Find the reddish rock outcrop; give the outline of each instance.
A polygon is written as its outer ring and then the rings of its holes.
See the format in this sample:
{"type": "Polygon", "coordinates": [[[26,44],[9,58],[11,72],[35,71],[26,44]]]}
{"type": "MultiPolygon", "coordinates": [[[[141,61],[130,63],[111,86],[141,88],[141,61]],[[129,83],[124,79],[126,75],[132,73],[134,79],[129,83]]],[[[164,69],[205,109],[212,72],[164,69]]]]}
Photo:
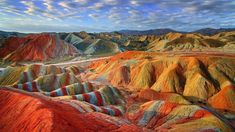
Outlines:
{"type": "Polygon", "coordinates": [[[226,110],[235,112],[235,87],[234,85],[231,85],[227,86],[221,89],[218,93],[211,97],[208,101],[211,106],[217,109],[226,110]]]}
{"type": "Polygon", "coordinates": [[[0,126],[1,131],[72,131],[132,131],[138,131],[139,128],[123,119],[118,118],[105,115],[101,113],[83,113],[68,103],[62,101],[54,100],[48,98],[33,94],[26,94],[22,92],[9,90],[5,90],[1,89],[0,92],[0,106],[1,104],[0,115],[5,115],[0,118],[0,126]]]}
{"type": "Polygon", "coordinates": [[[40,61],[47,60],[53,58],[60,57],[66,55],[73,55],[79,52],[77,50],[73,45],[67,43],[60,39],[59,38],[58,36],[50,34],[31,34],[33,35],[28,35],[22,38],[18,38],[16,37],[12,38],[8,38],[4,44],[3,43],[3,48],[0,48],[1,51],[5,50],[3,51],[5,52],[1,52],[0,57],[3,58],[8,61],[40,61]]]}

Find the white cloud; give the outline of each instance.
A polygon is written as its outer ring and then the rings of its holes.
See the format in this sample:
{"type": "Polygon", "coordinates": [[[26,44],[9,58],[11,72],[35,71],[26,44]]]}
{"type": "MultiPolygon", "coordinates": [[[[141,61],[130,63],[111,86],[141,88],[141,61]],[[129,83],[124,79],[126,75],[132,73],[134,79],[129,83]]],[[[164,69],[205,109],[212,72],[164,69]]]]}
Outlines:
{"type": "Polygon", "coordinates": [[[32,1],[21,1],[22,4],[26,5],[27,9],[26,11],[23,11],[28,14],[33,15],[33,14],[36,10],[36,7],[32,1]]]}
{"type": "Polygon", "coordinates": [[[104,3],[107,5],[118,5],[120,0],[119,1],[117,0],[103,0],[103,4],[104,3]]]}
{"type": "Polygon", "coordinates": [[[72,8],[70,7],[68,2],[63,1],[61,2],[60,2],[57,4],[64,8],[72,8]]]}
{"type": "Polygon", "coordinates": [[[135,6],[139,6],[141,4],[139,2],[135,0],[131,0],[130,3],[131,5],[135,6]]]}
{"type": "Polygon", "coordinates": [[[99,2],[97,3],[96,3],[88,8],[91,8],[89,9],[99,10],[103,8],[105,6],[104,3],[99,2]]]}
{"type": "Polygon", "coordinates": [[[183,9],[185,12],[186,13],[192,13],[196,11],[198,9],[196,7],[192,6],[190,7],[186,7],[183,9]]]}
{"type": "Polygon", "coordinates": [[[47,8],[49,11],[53,10],[54,8],[52,4],[54,2],[51,0],[43,0],[44,2],[43,3],[47,8]]]}
{"type": "Polygon", "coordinates": [[[97,19],[99,16],[100,15],[94,14],[89,14],[88,16],[94,19],[97,19]]]}
{"type": "Polygon", "coordinates": [[[89,1],[90,0],[74,0],[74,2],[76,2],[82,5],[86,5],[89,1]]]}

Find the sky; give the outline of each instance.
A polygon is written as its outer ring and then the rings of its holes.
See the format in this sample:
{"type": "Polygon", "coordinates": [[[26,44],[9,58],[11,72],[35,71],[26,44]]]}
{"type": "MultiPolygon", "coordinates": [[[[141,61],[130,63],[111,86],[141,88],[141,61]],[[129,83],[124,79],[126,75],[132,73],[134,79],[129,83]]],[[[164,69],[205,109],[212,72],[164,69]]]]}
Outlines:
{"type": "Polygon", "coordinates": [[[143,30],[165,28],[169,28],[180,31],[191,31],[203,28],[235,28],[235,0],[0,0],[0,30],[8,31],[29,32],[75,32],[80,31],[95,32],[116,31],[125,29],[134,30],[143,30]]]}

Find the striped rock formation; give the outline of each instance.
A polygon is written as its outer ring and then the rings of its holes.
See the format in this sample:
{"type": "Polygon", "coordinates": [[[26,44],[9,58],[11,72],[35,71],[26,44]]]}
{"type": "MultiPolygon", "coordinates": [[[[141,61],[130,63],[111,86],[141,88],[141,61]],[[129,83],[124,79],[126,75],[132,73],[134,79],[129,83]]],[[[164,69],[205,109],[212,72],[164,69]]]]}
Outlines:
{"type": "Polygon", "coordinates": [[[138,127],[127,120],[120,118],[125,112],[125,101],[119,90],[114,87],[106,85],[100,85],[80,80],[79,75],[83,69],[77,66],[73,66],[62,68],[54,66],[36,65],[28,65],[30,66],[10,67],[6,68],[0,75],[0,102],[1,106],[0,114],[6,115],[0,120],[1,131],[57,131],[125,131],[141,131],[138,127]],[[117,116],[119,117],[112,117],[117,116]]]}
{"type": "Polygon", "coordinates": [[[54,75],[63,73],[66,71],[63,69],[52,65],[48,66],[47,66],[35,64],[33,65],[24,66],[14,67],[10,67],[10,66],[5,69],[5,70],[1,72],[0,85],[10,85],[19,84],[17,83],[23,84],[23,83],[32,81],[41,76],[50,75],[54,74],[54,75]]]}
{"type": "Polygon", "coordinates": [[[16,50],[19,46],[27,41],[27,38],[11,37],[7,39],[6,39],[2,45],[4,46],[0,48],[1,50],[0,54],[0,58],[3,58],[12,52],[16,50]]]}
{"type": "Polygon", "coordinates": [[[221,49],[228,51],[234,51],[234,41],[233,37],[235,33],[234,30],[233,32],[229,32],[219,33],[213,36],[206,36],[196,33],[180,34],[182,33],[169,33],[161,36],[157,38],[153,41],[148,44],[147,49],[150,51],[222,51],[221,49]]]}
{"type": "Polygon", "coordinates": [[[100,85],[96,85],[89,82],[82,82],[78,75],[81,73],[82,69],[76,66],[72,66],[65,68],[61,68],[51,65],[52,66],[38,65],[28,65],[30,66],[13,67],[9,67],[4,70],[0,75],[0,86],[8,86],[12,88],[29,92],[36,92],[46,96],[58,99],[65,100],[70,100],[86,102],[87,109],[91,109],[88,111],[95,111],[118,116],[122,115],[125,111],[124,104],[125,102],[119,91],[115,88],[110,86],[100,85]],[[12,74],[12,77],[7,75],[12,74]]]}
{"type": "Polygon", "coordinates": [[[113,42],[113,37],[110,38],[102,37],[96,34],[93,34],[89,33],[89,34],[85,32],[80,32],[78,33],[69,33],[64,39],[64,41],[73,45],[83,54],[92,55],[102,55],[113,54],[121,52],[121,49],[119,48],[119,44],[114,41],[113,42]]]}
{"type": "Polygon", "coordinates": [[[90,65],[90,69],[94,69],[93,73],[89,73],[85,76],[92,80],[107,80],[112,84],[118,87],[122,87],[123,86],[133,91],[140,91],[144,89],[152,89],[158,92],[170,93],[176,93],[180,94],[193,101],[207,101],[211,97],[217,93],[224,87],[225,87],[227,82],[234,85],[235,67],[235,60],[229,56],[223,58],[211,55],[212,56],[206,55],[209,57],[202,56],[198,56],[194,55],[181,57],[176,55],[175,57],[168,56],[155,53],[135,52],[124,52],[113,57],[107,60],[102,60],[90,65]],[[123,66],[127,70],[120,70],[123,66]],[[114,72],[115,69],[118,72],[114,72]]]}
{"type": "MultiPolygon", "coordinates": [[[[119,88],[121,88],[133,94],[128,95],[132,98],[128,104],[128,109],[126,113],[127,116],[134,116],[133,118],[128,118],[136,123],[135,124],[150,130],[161,130],[159,131],[170,130],[174,131],[178,129],[183,131],[187,131],[186,126],[189,130],[198,131],[215,130],[227,131],[231,131],[234,127],[235,114],[234,111],[235,98],[234,93],[235,60],[233,56],[216,54],[199,55],[195,54],[183,55],[185,56],[175,54],[175,55],[160,53],[138,52],[133,51],[129,52],[125,52],[114,56],[109,59],[98,61],[91,64],[88,68],[93,70],[82,75],[90,80],[107,82],[119,88]],[[142,121],[146,123],[144,124],[139,123],[141,115],[141,107],[136,107],[147,101],[161,101],[167,107],[163,110],[171,112],[171,107],[167,108],[168,104],[178,108],[179,118],[178,113],[172,114],[170,113],[165,115],[167,118],[159,119],[164,123],[158,124],[156,120],[150,121],[142,121]],[[170,121],[171,116],[181,119],[180,112],[188,111],[189,119],[183,119],[180,121],[170,121]],[[197,109],[199,109],[205,113],[210,116],[195,118],[192,113],[197,113],[197,109]],[[130,113],[136,109],[138,112],[134,114],[130,113]],[[210,124],[209,128],[203,124],[210,124]],[[171,123],[168,126],[168,118],[171,123]]],[[[157,107],[153,109],[158,113],[163,108],[157,107]]],[[[154,114],[153,116],[149,117],[149,120],[155,118],[154,114]]]]}
{"type": "MultiPolygon", "coordinates": [[[[1,103],[0,115],[5,115],[0,118],[0,131],[47,131],[56,131],[60,132],[65,131],[101,131],[139,131],[139,128],[135,125],[124,119],[106,115],[99,112],[92,112],[96,109],[100,109],[95,106],[90,105],[84,102],[77,101],[75,102],[71,102],[60,100],[56,100],[45,97],[37,94],[20,91],[7,88],[0,88],[0,105],[1,103]]],[[[105,108],[99,108],[104,111],[108,111],[111,109],[105,108]]]]}
{"type": "Polygon", "coordinates": [[[151,89],[146,89],[142,91],[141,91],[138,96],[139,96],[140,99],[147,100],[147,101],[158,100],[167,101],[173,103],[184,104],[189,105],[192,103],[190,102],[182,96],[180,94],[174,93],[161,92],[157,92],[151,89]]]}
{"type": "Polygon", "coordinates": [[[188,105],[173,103],[165,101],[151,101],[145,103],[139,107],[140,108],[135,110],[137,111],[132,110],[132,111],[128,113],[128,118],[133,121],[140,126],[145,127],[147,131],[148,130],[163,131],[179,131],[183,132],[192,131],[233,131],[233,128],[223,122],[217,117],[206,110],[196,105],[188,105]]]}
{"type": "Polygon", "coordinates": [[[59,36],[51,34],[32,34],[26,36],[22,38],[17,37],[9,38],[3,43],[3,47],[1,48],[0,49],[1,51],[5,51],[0,53],[0,58],[2,58],[6,61],[41,61],[50,59],[67,55],[73,55],[78,53],[78,50],[72,45],[65,42],[59,38],[59,36]]]}

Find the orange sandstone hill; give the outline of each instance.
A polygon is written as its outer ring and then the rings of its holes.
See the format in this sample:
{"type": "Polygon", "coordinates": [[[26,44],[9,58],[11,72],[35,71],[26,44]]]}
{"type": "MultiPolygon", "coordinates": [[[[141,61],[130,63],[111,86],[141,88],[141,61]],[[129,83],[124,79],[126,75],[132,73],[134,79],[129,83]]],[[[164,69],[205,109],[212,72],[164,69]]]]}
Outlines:
{"type": "Polygon", "coordinates": [[[179,33],[169,33],[165,35],[160,36],[153,41],[148,44],[147,49],[150,51],[224,51],[224,50],[232,52],[233,50],[234,52],[234,36],[235,32],[234,31],[232,32],[227,32],[219,33],[213,36],[206,36],[196,33],[183,34],[179,33]]]}
{"type": "Polygon", "coordinates": [[[147,89],[151,89],[159,93],[175,93],[179,94],[183,96],[190,101],[197,102],[205,102],[209,101],[209,106],[220,109],[234,111],[234,107],[235,101],[233,93],[234,93],[235,60],[232,54],[227,56],[225,55],[215,54],[203,54],[203,53],[199,55],[195,54],[177,55],[174,56],[170,53],[154,53],[138,52],[132,51],[134,52],[125,52],[117,55],[107,60],[95,62],[88,67],[93,70],[89,74],[89,72],[85,75],[88,79],[93,80],[103,80],[107,81],[113,85],[118,87],[122,87],[129,90],[137,92],[147,89]]]}
{"type": "Polygon", "coordinates": [[[0,49],[1,50],[0,55],[0,57],[7,61],[40,61],[58,57],[66,55],[73,55],[78,53],[77,49],[72,45],[67,43],[60,39],[57,35],[51,34],[31,34],[24,37],[13,37],[7,38],[0,49]]]}

